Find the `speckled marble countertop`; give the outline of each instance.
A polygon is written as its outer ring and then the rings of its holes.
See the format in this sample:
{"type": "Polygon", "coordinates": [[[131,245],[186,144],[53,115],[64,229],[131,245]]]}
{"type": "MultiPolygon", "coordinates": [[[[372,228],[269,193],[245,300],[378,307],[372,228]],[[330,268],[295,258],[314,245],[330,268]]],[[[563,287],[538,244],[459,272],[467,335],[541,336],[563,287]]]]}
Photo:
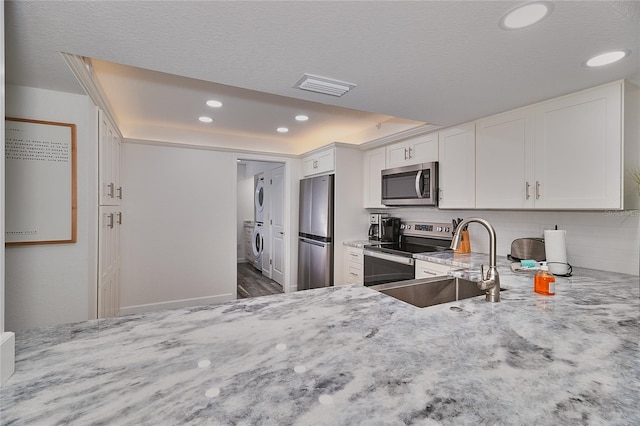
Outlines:
{"type": "Polygon", "coordinates": [[[211,305],[80,323],[16,333],[16,371],[0,392],[0,422],[4,425],[22,424],[213,425],[288,425],[519,424],[562,425],[577,424],[640,425],[639,277],[575,268],[573,278],[558,278],[555,297],[538,296],[532,290],[531,276],[513,274],[502,257],[500,271],[504,291],[500,303],[488,303],[481,297],[420,309],[361,286],[343,286],[211,305]]]}

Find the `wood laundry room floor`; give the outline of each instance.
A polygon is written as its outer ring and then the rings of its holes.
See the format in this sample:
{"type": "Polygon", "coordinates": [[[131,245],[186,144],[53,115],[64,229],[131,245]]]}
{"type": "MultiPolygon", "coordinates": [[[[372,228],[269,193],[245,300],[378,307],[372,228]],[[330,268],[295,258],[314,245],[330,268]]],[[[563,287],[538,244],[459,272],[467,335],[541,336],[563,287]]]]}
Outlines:
{"type": "Polygon", "coordinates": [[[251,264],[246,262],[237,264],[237,288],[238,298],[242,298],[255,297],[283,293],[283,289],[281,285],[265,276],[254,268],[251,264]]]}

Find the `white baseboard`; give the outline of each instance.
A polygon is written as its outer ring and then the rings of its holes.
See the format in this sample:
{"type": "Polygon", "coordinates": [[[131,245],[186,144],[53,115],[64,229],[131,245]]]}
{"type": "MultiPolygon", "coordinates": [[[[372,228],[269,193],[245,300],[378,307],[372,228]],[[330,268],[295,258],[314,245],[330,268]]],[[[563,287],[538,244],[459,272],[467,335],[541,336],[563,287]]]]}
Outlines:
{"type": "Polygon", "coordinates": [[[14,372],[15,368],[15,334],[11,332],[2,332],[0,339],[0,385],[4,385],[4,384],[14,372]]]}
{"type": "Polygon", "coordinates": [[[120,308],[120,316],[161,310],[182,308],[186,307],[213,304],[217,304],[236,299],[233,294],[228,293],[219,295],[187,299],[139,305],[126,306],[120,308]]]}

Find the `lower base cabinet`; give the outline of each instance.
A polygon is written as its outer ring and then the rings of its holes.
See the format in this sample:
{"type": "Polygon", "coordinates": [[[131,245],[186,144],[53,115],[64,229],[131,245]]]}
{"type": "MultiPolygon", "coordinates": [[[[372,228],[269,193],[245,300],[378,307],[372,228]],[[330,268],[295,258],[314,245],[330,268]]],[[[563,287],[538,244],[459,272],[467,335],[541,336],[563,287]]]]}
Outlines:
{"type": "Polygon", "coordinates": [[[364,272],[363,249],[349,246],[345,246],[344,254],[345,258],[345,269],[344,284],[357,284],[364,285],[364,272]]]}

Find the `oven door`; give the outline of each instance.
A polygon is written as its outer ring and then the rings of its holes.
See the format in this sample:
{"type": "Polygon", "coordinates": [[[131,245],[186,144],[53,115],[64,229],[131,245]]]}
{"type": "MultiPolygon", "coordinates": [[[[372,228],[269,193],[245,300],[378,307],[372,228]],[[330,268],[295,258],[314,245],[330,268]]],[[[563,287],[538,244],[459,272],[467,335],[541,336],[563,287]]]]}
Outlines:
{"type": "Polygon", "coordinates": [[[364,250],[364,286],[371,286],[379,284],[415,279],[414,259],[371,250],[364,250]]]}

